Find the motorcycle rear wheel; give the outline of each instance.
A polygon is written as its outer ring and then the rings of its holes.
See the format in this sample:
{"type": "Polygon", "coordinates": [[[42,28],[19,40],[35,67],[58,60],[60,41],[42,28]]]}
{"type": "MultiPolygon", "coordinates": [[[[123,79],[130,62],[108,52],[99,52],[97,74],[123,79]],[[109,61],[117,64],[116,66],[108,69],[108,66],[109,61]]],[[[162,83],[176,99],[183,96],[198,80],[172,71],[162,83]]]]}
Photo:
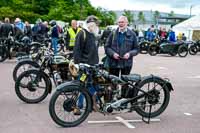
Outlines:
{"type": "MultiPolygon", "coordinates": [[[[136,112],[141,116],[146,118],[150,117],[151,118],[158,116],[162,113],[164,112],[167,107],[169,103],[170,97],[169,89],[167,87],[163,82],[164,81],[158,78],[148,78],[148,79],[141,81],[138,86],[139,86],[140,89],[151,95],[152,95],[152,97],[147,95],[137,100],[137,106],[135,109],[136,112]],[[151,114],[150,111],[150,107],[151,109],[151,114]],[[158,108],[155,107],[159,106],[158,107],[158,108]]],[[[143,92],[138,92],[137,96],[138,95],[139,95],[143,92]]]]}

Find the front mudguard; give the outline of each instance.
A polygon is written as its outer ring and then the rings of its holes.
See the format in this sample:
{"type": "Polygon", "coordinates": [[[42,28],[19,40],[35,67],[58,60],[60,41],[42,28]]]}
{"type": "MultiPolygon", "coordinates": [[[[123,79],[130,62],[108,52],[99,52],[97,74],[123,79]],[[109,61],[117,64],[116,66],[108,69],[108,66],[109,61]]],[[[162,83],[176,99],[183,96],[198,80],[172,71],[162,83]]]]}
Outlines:
{"type": "Polygon", "coordinates": [[[160,77],[153,75],[148,75],[150,76],[146,76],[142,78],[142,82],[144,80],[150,79],[148,78],[156,79],[160,80],[162,85],[162,86],[166,86],[169,90],[170,92],[175,90],[173,88],[173,87],[169,80],[170,79],[164,79],[160,77]]]}

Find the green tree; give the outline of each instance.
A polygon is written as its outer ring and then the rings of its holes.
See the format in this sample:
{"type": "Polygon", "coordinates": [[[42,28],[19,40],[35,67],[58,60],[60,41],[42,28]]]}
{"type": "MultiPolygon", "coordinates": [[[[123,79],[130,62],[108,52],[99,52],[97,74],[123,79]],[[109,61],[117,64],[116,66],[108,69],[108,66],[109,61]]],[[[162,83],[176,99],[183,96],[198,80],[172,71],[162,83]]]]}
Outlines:
{"type": "Polygon", "coordinates": [[[51,6],[55,5],[56,1],[55,3],[55,0],[32,0],[33,10],[33,12],[39,14],[44,15],[49,13],[49,10],[51,6]]]}
{"type": "Polygon", "coordinates": [[[158,20],[160,16],[160,12],[156,10],[153,15],[154,18],[153,18],[156,25],[158,22],[158,20]]]}
{"type": "Polygon", "coordinates": [[[23,20],[27,20],[34,23],[37,18],[41,18],[44,20],[50,20],[54,19],[57,20],[61,20],[69,22],[73,19],[81,20],[85,20],[87,16],[91,15],[95,15],[101,19],[103,23],[101,25],[109,24],[113,24],[116,19],[116,15],[114,12],[108,11],[104,9],[99,9],[92,6],[89,0],[0,0],[0,11],[1,15],[0,18],[4,20],[4,17],[10,17],[13,21],[16,17],[20,17],[23,20]]]}
{"type": "Polygon", "coordinates": [[[145,19],[144,13],[141,11],[138,13],[138,21],[142,23],[143,24],[144,24],[146,20],[145,19]]]}
{"type": "Polygon", "coordinates": [[[132,14],[130,10],[124,10],[124,11],[123,15],[126,16],[130,24],[133,24],[134,22],[134,14],[132,14]]]}

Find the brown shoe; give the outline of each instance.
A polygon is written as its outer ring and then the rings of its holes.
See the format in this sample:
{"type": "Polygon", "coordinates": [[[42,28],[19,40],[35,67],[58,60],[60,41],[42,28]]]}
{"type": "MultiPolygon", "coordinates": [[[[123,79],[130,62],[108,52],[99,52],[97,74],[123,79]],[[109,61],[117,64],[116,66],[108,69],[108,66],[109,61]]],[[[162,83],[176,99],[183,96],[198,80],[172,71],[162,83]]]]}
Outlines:
{"type": "Polygon", "coordinates": [[[74,108],[73,112],[75,116],[76,115],[81,115],[82,112],[81,112],[79,108],[74,108]]]}

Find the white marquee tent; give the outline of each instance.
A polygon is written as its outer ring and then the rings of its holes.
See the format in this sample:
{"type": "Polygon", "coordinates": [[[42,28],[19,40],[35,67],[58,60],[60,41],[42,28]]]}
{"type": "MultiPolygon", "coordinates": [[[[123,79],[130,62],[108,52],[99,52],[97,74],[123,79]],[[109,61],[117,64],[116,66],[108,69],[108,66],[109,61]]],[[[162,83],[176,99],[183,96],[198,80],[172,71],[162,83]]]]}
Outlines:
{"type": "Polygon", "coordinates": [[[175,32],[177,36],[179,33],[185,33],[186,37],[188,37],[189,40],[193,39],[192,38],[192,34],[194,30],[200,30],[200,15],[192,17],[191,18],[184,21],[174,26],[173,29],[175,32]]]}

